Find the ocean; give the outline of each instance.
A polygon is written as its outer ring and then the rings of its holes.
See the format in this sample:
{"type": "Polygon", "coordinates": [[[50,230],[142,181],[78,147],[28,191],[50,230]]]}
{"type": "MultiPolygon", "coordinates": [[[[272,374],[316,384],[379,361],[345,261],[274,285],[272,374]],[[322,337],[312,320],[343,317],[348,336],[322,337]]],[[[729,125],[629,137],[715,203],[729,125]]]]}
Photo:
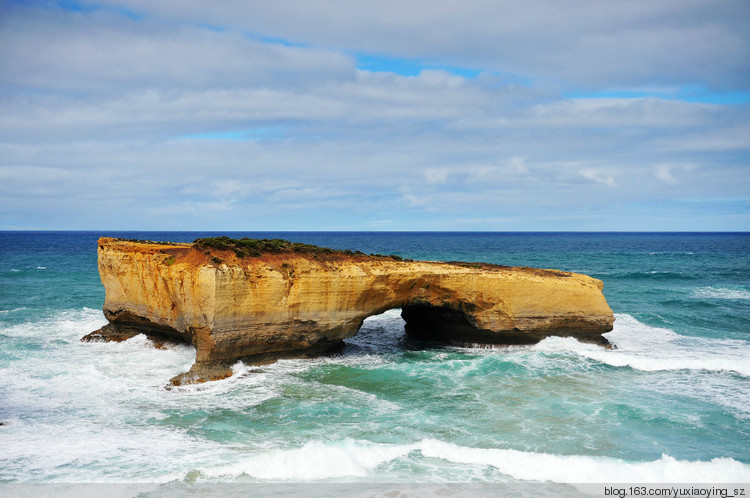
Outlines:
{"type": "Polygon", "coordinates": [[[256,368],[237,363],[234,376],[224,381],[166,389],[169,378],[191,366],[196,352],[188,345],[157,349],[141,336],[122,343],[82,343],[78,339],[106,323],[102,311],[104,292],[97,272],[96,239],[101,236],[189,242],[212,232],[0,232],[0,483],[362,483],[370,485],[381,483],[545,483],[567,487],[567,483],[750,483],[750,233],[467,233],[233,232],[232,237],[282,238],[336,248],[397,255],[418,260],[458,260],[559,269],[587,274],[604,281],[604,293],[617,319],[607,337],[618,349],[608,350],[570,338],[550,337],[535,345],[479,349],[462,348],[408,338],[398,309],[370,318],[339,354],[315,359],[286,360],[256,368]]]}

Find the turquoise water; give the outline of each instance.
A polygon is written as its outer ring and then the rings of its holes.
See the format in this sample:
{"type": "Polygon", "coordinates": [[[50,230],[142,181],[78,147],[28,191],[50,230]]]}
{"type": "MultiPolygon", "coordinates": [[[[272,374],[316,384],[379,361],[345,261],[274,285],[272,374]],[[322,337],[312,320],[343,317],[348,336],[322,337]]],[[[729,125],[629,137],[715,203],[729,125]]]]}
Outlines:
{"type": "Polygon", "coordinates": [[[607,350],[566,338],[549,338],[534,346],[468,350],[406,338],[398,309],[369,319],[340,355],[308,360],[289,360],[262,367],[235,366],[236,375],[225,381],[166,390],[167,379],[191,366],[196,352],[187,346],[156,350],[141,336],[119,344],[81,343],[78,338],[106,323],[101,310],[104,294],[96,269],[96,239],[102,235],[188,242],[207,233],[0,232],[0,443],[0,481],[47,482],[342,482],[750,482],[750,234],[352,233],[237,233],[232,236],[279,237],[337,248],[399,255],[413,259],[479,261],[584,272],[604,281],[604,293],[618,320],[608,337],[619,349],[607,350]]]}

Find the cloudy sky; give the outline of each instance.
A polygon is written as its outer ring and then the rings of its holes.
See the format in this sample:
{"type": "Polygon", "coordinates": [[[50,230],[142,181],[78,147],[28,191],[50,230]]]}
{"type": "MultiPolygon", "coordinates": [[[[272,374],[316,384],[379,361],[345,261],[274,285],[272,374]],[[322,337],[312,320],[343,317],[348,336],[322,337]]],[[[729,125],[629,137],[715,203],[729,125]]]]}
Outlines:
{"type": "Polygon", "coordinates": [[[173,1],[134,0],[0,1],[0,229],[275,230],[750,230],[750,3],[746,0],[375,0],[173,1]]]}

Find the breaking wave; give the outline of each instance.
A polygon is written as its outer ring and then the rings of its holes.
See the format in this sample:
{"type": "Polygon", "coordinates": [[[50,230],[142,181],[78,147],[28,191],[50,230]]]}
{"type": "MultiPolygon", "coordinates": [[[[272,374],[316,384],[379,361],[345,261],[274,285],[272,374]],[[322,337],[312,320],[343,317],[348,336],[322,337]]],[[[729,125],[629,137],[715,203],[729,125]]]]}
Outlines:
{"type": "Polygon", "coordinates": [[[746,341],[702,338],[683,336],[667,329],[647,325],[626,314],[617,314],[613,331],[605,335],[618,349],[607,350],[595,345],[582,343],[573,338],[549,337],[532,347],[536,350],[548,353],[562,353],[571,352],[598,362],[617,367],[629,367],[637,370],[646,371],[688,370],[729,371],[750,377],[750,361],[748,361],[748,345],[746,341]]]}
{"type": "Polygon", "coordinates": [[[716,287],[709,286],[693,290],[693,296],[697,298],[721,299],[732,300],[750,300],[750,291],[739,289],[716,287]]]}
{"type": "Polygon", "coordinates": [[[548,481],[560,483],[638,482],[643,483],[668,482],[747,482],[750,478],[750,466],[730,458],[716,458],[709,461],[694,461],[678,460],[666,454],[654,461],[632,462],[614,458],[596,456],[562,455],[493,448],[473,448],[433,439],[425,439],[416,443],[403,445],[378,444],[367,441],[347,440],[337,443],[312,441],[299,448],[260,451],[240,462],[197,471],[201,477],[210,479],[245,476],[261,480],[275,480],[306,481],[366,476],[379,466],[408,455],[423,459],[437,459],[453,463],[495,467],[502,474],[521,481],[548,481]]]}

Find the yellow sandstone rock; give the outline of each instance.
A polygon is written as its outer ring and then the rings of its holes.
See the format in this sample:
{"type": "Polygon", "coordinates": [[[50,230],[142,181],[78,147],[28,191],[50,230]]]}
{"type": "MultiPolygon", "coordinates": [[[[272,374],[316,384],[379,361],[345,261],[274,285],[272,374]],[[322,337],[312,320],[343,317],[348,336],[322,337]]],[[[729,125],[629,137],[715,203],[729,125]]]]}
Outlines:
{"type": "Polygon", "coordinates": [[[357,333],[365,318],[395,308],[400,308],[409,334],[461,344],[531,344],[551,335],[571,336],[586,341],[607,344],[601,334],[612,330],[614,317],[602,293],[602,282],[585,275],[551,270],[483,264],[401,261],[386,257],[337,252],[307,254],[290,251],[239,258],[233,251],[198,248],[191,244],[149,243],[103,238],[99,240],[98,257],[100,276],[106,292],[104,312],[110,324],[83,339],[121,340],[142,332],[156,338],[170,338],[195,345],[197,358],[191,370],[172,379],[173,384],[211,380],[231,376],[231,365],[240,359],[248,363],[266,363],[280,358],[316,355],[340,345],[342,340],[357,333]]]}

